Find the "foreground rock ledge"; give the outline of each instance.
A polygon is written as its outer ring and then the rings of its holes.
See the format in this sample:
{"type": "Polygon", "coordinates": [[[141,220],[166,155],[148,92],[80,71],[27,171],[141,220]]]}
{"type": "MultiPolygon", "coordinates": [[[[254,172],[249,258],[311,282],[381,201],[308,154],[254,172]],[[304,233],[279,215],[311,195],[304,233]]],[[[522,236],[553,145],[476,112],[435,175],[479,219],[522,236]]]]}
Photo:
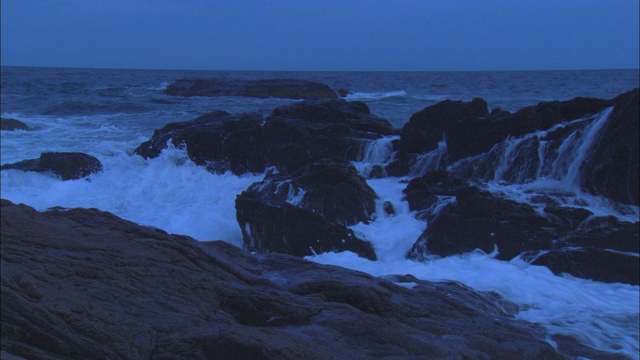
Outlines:
{"type": "Polygon", "coordinates": [[[450,359],[473,358],[513,359],[547,359],[564,358],[542,339],[545,335],[541,329],[510,317],[504,309],[514,308],[493,294],[479,293],[457,283],[432,283],[417,280],[409,276],[380,279],[345,269],[320,265],[286,255],[274,254],[254,256],[223,242],[198,242],[188,237],[168,234],[160,230],[140,226],[107,213],[92,209],[52,210],[40,213],[29,207],[1,200],[1,346],[3,358],[12,355],[27,358],[117,358],[262,359],[401,358],[450,359]],[[393,283],[418,283],[411,290],[393,283]]]}

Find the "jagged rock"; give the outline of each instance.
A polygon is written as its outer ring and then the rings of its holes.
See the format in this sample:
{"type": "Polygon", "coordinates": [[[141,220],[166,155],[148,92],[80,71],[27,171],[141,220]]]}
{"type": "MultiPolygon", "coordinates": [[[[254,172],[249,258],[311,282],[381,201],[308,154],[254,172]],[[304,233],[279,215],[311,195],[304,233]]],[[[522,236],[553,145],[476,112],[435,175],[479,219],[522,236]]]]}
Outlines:
{"type": "Polygon", "coordinates": [[[588,246],[586,247],[569,247],[540,252],[531,252],[523,254],[523,259],[529,260],[532,264],[546,266],[556,274],[568,273],[573,276],[590,279],[603,282],[618,282],[636,285],[640,285],[640,262],[638,258],[638,253],[625,253],[609,249],[588,246]]]}
{"type": "Polygon", "coordinates": [[[601,133],[580,170],[582,188],[594,194],[605,196],[615,201],[627,204],[640,205],[640,161],[639,157],[640,149],[639,145],[640,133],[640,109],[639,92],[637,88],[614,99],[615,105],[601,133]]]}
{"type": "Polygon", "coordinates": [[[408,153],[422,153],[437,149],[439,141],[443,140],[445,135],[454,123],[462,122],[473,128],[468,122],[474,123],[480,120],[486,119],[489,115],[487,104],[485,100],[476,98],[469,102],[446,100],[426,108],[412,115],[408,122],[404,125],[401,131],[400,146],[401,150],[408,153]]]}
{"type": "Polygon", "coordinates": [[[180,96],[237,96],[263,98],[309,99],[328,98],[338,98],[337,94],[326,85],[311,81],[292,79],[239,80],[221,79],[180,79],[171,84],[166,88],[165,93],[169,95],[180,96]]]}
{"type": "Polygon", "coordinates": [[[191,121],[171,123],[160,129],[155,131],[151,139],[143,143],[134,152],[146,158],[156,158],[166,146],[169,139],[175,147],[186,146],[188,157],[197,164],[205,166],[213,172],[223,172],[229,170],[236,174],[240,174],[248,172],[263,172],[266,166],[266,161],[262,152],[262,124],[264,120],[260,114],[242,114],[236,115],[223,111],[215,111],[203,115],[191,121]]]}
{"type": "Polygon", "coordinates": [[[6,131],[23,130],[31,130],[31,128],[26,124],[18,120],[9,118],[0,118],[0,130],[6,131]]]}
{"type": "Polygon", "coordinates": [[[470,187],[467,181],[459,178],[452,178],[446,171],[438,171],[436,172],[429,172],[423,176],[412,179],[403,191],[405,195],[405,200],[409,203],[410,211],[417,211],[420,218],[429,218],[429,211],[439,201],[441,197],[454,197],[461,191],[470,187]]]}
{"type": "Polygon", "coordinates": [[[230,170],[237,174],[248,172],[262,172],[269,166],[275,166],[282,170],[291,170],[322,157],[332,157],[340,161],[353,161],[358,160],[364,147],[369,141],[393,133],[393,128],[389,122],[370,113],[369,108],[363,102],[347,102],[343,100],[325,100],[304,101],[275,109],[272,114],[265,119],[257,114],[247,114],[233,115],[223,111],[218,111],[206,114],[192,121],[169,124],[163,128],[155,131],[152,138],[138,147],[134,152],[146,158],[158,156],[161,150],[165,148],[169,139],[176,146],[186,145],[188,155],[196,164],[205,165],[212,171],[223,171],[230,170]]]}
{"type": "Polygon", "coordinates": [[[376,194],[351,164],[337,163],[327,159],[323,159],[300,167],[290,174],[268,174],[263,181],[253,184],[236,198],[237,219],[243,232],[244,247],[251,251],[270,252],[279,252],[299,256],[305,256],[328,251],[352,251],[366,258],[375,259],[375,253],[370,244],[357,238],[352,231],[344,227],[363,221],[367,221],[375,209],[376,194]]]}
{"type": "Polygon", "coordinates": [[[29,207],[1,200],[1,345],[3,358],[188,358],[333,359],[337,354],[344,358],[427,358],[431,359],[480,358],[563,359],[544,339],[546,335],[541,328],[515,319],[503,309],[514,308],[494,294],[480,293],[457,283],[419,281],[409,276],[381,279],[337,267],[324,266],[281,254],[250,254],[223,242],[198,242],[185,236],[171,235],[159,230],[140,226],[94,209],[72,209],[39,213],[29,207]],[[415,283],[411,290],[393,283],[415,283]]]}
{"type": "Polygon", "coordinates": [[[63,180],[70,180],[84,178],[93,173],[97,173],[102,171],[102,165],[99,159],[87,154],[75,152],[47,152],[41,154],[40,158],[25,160],[17,163],[1,165],[0,170],[15,169],[25,171],[30,171],[47,173],[51,173],[59,177],[63,180]]]}

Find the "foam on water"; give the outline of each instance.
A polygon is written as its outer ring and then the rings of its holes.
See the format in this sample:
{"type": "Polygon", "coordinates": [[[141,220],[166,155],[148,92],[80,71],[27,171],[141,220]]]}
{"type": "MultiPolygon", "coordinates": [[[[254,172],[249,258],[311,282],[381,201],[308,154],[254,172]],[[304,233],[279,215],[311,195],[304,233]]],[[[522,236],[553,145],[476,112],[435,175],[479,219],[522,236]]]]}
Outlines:
{"type": "Polygon", "coordinates": [[[402,90],[397,91],[375,92],[357,92],[346,95],[346,100],[350,101],[357,100],[365,100],[380,99],[390,97],[402,97],[407,95],[406,91],[402,90]]]}
{"type": "Polygon", "coordinates": [[[639,287],[620,283],[608,284],[567,276],[556,276],[546,267],[532,265],[517,258],[509,262],[494,259],[495,254],[485,254],[479,251],[445,258],[433,258],[424,262],[409,260],[403,257],[426,226],[425,222],[416,220],[409,211],[406,202],[402,201],[402,190],[405,186],[399,179],[387,178],[368,181],[380,197],[379,205],[382,201],[392,201],[397,215],[387,215],[381,208],[377,208],[375,220],[367,225],[361,223],[351,227],[357,235],[371,241],[378,257],[378,261],[370,261],[350,252],[320,254],[306,258],[319,263],[340,266],[365,272],[375,276],[411,274],[420,279],[434,281],[455,280],[481,291],[495,291],[519,306],[517,318],[537,323],[546,327],[550,334],[568,334],[597,349],[633,357],[638,355],[639,287]]]}
{"type": "Polygon", "coordinates": [[[104,172],[90,176],[90,181],[83,180],[63,181],[42,174],[10,170],[1,171],[2,197],[17,203],[24,203],[39,210],[44,210],[53,206],[72,207],[95,207],[143,225],[153,226],[171,233],[185,234],[200,240],[225,240],[237,246],[242,246],[242,235],[234,215],[235,197],[252,183],[262,179],[262,175],[235,176],[230,173],[215,175],[189,161],[184,150],[171,148],[162,152],[159,158],[146,160],[138,156],[122,153],[99,159],[103,162],[104,172]]]}

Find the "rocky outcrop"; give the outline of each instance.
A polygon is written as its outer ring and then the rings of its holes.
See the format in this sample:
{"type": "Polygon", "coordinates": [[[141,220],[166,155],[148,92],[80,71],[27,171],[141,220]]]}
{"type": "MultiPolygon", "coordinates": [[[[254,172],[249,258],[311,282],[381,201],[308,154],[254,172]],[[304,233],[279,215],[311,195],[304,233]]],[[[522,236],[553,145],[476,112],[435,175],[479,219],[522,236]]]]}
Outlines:
{"type": "Polygon", "coordinates": [[[262,98],[309,99],[330,98],[338,98],[338,95],[327,85],[311,81],[292,79],[239,80],[223,79],[180,79],[171,84],[166,88],[165,93],[169,95],[180,96],[207,96],[211,97],[220,96],[236,96],[262,98]]]}
{"type": "Polygon", "coordinates": [[[248,172],[263,172],[267,164],[262,149],[263,144],[262,129],[263,117],[258,114],[241,114],[237,115],[222,111],[215,111],[203,115],[191,121],[174,123],[170,123],[161,129],[155,130],[151,139],[141,144],[134,152],[146,158],[156,158],[169,142],[177,148],[185,146],[190,159],[198,165],[206,166],[211,172],[223,172],[230,170],[236,174],[240,174],[248,172]]]}
{"type": "Polygon", "coordinates": [[[31,128],[26,124],[18,120],[9,118],[0,118],[0,130],[6,131],[23,130],[31,130],[31,128]]]}
{"type": "Polygon", "coordinates": [[[422,259],[429,255],[446,256],[465,253],[478,249],[490,254],[497,246],[499,252],[495,258],[507,261],[519,256],[533,264],[547,266],[556,274],[564,273],[599,281],[638,284],[640,274],[639,253],[640,224],[620,221],[613,217],[596,216],[586,209],[559,205],[550,198],[540,198],[538,204],[544,204],[542,211],[537,211],[532,205],[505,199],[471,185],[466,181],[444,172],[431,172],[410,181],[404,192],[411,210],[417,212],[417,216],[426,219],[429,225],[408,253],[409,258],[422,259]]]}
{"type": "Polygon", "coordinates": [[[216,172],[230,170],[237,174],[248,172],[262,172],[269,166],[275,166],[281,170],[290,170],[320,158],[329,157],[341,161],[353,161],[358,160],[365,145],[370,141],[393,133],[393,128],[389,122],[370,113],[369,108],[362,102],[348,102],[344,100],[309,100],[277,108],[268,117],[264,118],[257,114],[243,114],[235,115],[222,111],[218,111],[206,114],[192,121],[170,124],[161,129],[155,131],[152,138],[138,147],[134,152],[146,158],[156,157],[166,147],[169,138],[175,147],[186,146],[188,155],[196,164],[205,165],[211,170],[216,172]]]}
{"type": "Polygon", "coordinates": [[[102,172],[102,165],[99,159],[87,154],[75,152],[49,152],[41,154],[40,158],[25,160],[17,163],[1,165],[0,170],[15,169],[25,171],[31,171],[45,173],[50,173],[64,180],[70,180],[84,178],[94,173],[102,172]]]}
{"type": "Polygon", "coordinates": [[[640,111],[639,90],[635,89],[614,99],[615,106],[595,144],[580,170],[581,174],[581,187],[585,190],[594,194],[605,196],[615,201],[627,204],[640,205],[640,161],[639,157],[640,151],[639,145],[640,131],[640,111]]]}
{"type": "Polygon", "coordinates": [[[351,251],[361,256],[374,260],[376,256],[370,244],[358,238],[346,226],[368,221],[375,208],[375,200],[377,196],[351,164],[339,163],[326,159],[322,159],[300,167],[288,174],[268,174],[263,181],[253,184],[236,198],[237,219],[243,234],[244,246],[248,251],[277,252],[300,256],[304,256],[333,251],[351,251]]]}
{"type": "Polygon", "coordinates": [[[515,308],[496,295],[478,292],[457,283],[421,281],[409,276],[381,279],[341,268],[320,265],[286,255],[274,254],[251,255],[223,242],[197,242],[193,239],[134,224],[94,209],[73,209],[40,213],[31,208],[1,200],[1,345],[3,358],[179,358],[200,359],[223,358],[297,359],[370,358],[460,359],[469,358],[522,359],[563,359],[544,339],[546,335],[541,329],[522,321],[513,320],[509,309],[515,308]]]}

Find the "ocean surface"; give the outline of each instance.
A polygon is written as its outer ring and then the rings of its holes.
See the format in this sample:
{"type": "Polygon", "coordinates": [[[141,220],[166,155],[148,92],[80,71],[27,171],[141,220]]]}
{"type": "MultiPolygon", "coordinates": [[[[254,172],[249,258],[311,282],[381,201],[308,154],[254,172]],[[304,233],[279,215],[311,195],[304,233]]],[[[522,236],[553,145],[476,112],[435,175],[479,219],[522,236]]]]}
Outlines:
{"type": "MultiPolygon", "coordinates": [[[[230,174],[215,175],[192,163],[183,149],[168,148],[158,158],[146,160],[132,153],[134,149],[167,123],[190,120],[208,111],[257,112],[267,115],[274,108],[296,100],[227,97],[213,98],[168,96],[162,92],[170,82],[187,77],[257,79],[294,78],[323,82],[334,89],[343,88],[351,91],[346,100],[361,100],[368,104],[372,112],[387,119],[399,129],[412,114],[444,99],[465,100],[480,97],[488,101],[489,107],[512,111],[544,101],[569,99],[580,96],[608,99],[639,86],[639,70],[464,72],[291,72],[124,70],[1,67],[1,116],[21,120],[37,131],[2,131],[0,161],[4,164],[39,157],[40,153],[51,151],[79,151],[95,156],[103,163],[104,171],[81,180],[63,181],[41,174],[11,170],[1,171],[1,197],[17,203],[24,203],[41,210],[56,206],[97,208],[141,224],[157,227],[172,233],[189,235],[199,240],[223,240],[242,247],[242,235],[235,218],[235,196],[252,183],[262,179],[263,173],[238,176],[230,174]]],[[[360,236],[374,244],[379,261],[370,261],[349,253],[327,253],[307,258],[312,261],[351,268],[375,275],[408,274],[431,281],[455,280],[482,291],[495,291],[519,306],[518,318],[537,323],[548,329],[549,334],[567,334],[594,348],[633,359],[639,356],[639,287],[623,284],[608,284],[567,276],[557,276],[544,267],[530,265],[523,260],[497,261],[492,254],[477,252],[419,262],[407,260],[404,255],[428,224],[415,218],[402,198],[406,178],[385,178],[368,181],[380,198],[379,210],[374,222],[350,227],[360,236]],[[383,201],[392,201],[397,216],[387,216],[382,209],[383,201]]],[[[573,196],[586,198],[576,201],[598,214],[609,214],[631,222],[638,222],[638,207],[621,206],[576,192],[573,196]]],[[[484,187],[519,201],[527,201],[531,193],[551,184],[540,182],[507,185],[489,181],[484,187]]],[[[384,163],[393,155],[389,149],[390,138],[371,145],[357,168],[364,172],[371,163],[384,163]]]]}

